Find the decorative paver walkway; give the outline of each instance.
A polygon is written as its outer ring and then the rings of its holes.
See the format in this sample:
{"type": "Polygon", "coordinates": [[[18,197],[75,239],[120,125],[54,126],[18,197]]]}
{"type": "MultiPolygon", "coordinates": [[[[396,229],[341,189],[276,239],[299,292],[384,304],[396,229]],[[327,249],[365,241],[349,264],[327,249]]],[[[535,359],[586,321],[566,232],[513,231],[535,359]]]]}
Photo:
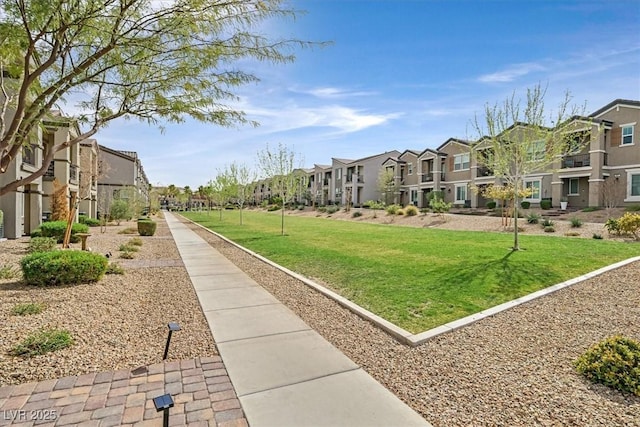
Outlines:
{"type": "Polygon", "coordinates": [[[10,425],[15,426],[132,426],[141,427],[161,426],[163,414],[156,411],[152,398],[170,392],[176,405],[170,409],[169,425],[235,427],[248,426],[240,405],[220,356],[161,363],[135,369],[101,372],[12,386],[0,387],[0,426],[10,425]]]}

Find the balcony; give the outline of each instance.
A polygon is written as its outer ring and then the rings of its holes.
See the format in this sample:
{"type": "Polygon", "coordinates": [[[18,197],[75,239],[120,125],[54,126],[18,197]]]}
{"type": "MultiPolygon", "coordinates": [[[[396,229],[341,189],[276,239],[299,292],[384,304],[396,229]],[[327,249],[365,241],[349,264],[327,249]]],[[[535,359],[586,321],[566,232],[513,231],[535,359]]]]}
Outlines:
{"type": "Polygon", "coordinates": [[[47,169],[47,170],[43,176],[43,179],[48,180],[53,180],[55,177],[54,168],[55,170],[55,161],[52,160],[49,165],[47,169]]]}
{"type": "Polygon", "coordinates": [[[429,172],[422,175],[421,182],[425,183],[427,182],[431,182],[435,179],[434,178],[433,172],[429,172]]]}
{"type": "Polygon", "coordinates": [[[330,182],[330,179],[324,179],[323,182],[323,186],[329,186],[330,182]]]}
{"type": "Polygon", "coordinates": [[[77,184],[78,184],[78,173],[79,169],[78,165],[71,164],[70,167],[70,174],[69,179],[70,183],[77,184]]]}
{"type": "Polygon", "coordinates": [[[477,171],[477,177],[492,176],[494,175],[494,171],[489,168],[485,166],[478,166],[477,171]]]}
{"type": "Polygon", "coordinates": [[[590,167],[590,154],[579,154],[581,155],[568,156],[564,157],[562,161],[562,169],[567,168],[590,167]]]}

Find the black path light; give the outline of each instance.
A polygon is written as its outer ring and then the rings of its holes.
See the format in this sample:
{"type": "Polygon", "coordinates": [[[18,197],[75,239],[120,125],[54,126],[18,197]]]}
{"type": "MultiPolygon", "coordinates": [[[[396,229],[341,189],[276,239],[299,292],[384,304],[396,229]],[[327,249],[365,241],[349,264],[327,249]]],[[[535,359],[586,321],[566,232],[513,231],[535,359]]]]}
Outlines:
{"type": "Polygon", "coordinates": [[[170,394],[166,394],[164,395],[153,398],[153,402],[157,412],[163,411],[163,427],[169,427],[169,409],[174,406],[174,402],[170,394]]]}
{"type": "Polygon", "coordinates": [[[182,330],[178,323],[174,322],[171,322],[167,325],[169,330],[166,344],[163,357],[163,361],[167,359],[172,334],[174,331],[178,331],[182,330]]]}

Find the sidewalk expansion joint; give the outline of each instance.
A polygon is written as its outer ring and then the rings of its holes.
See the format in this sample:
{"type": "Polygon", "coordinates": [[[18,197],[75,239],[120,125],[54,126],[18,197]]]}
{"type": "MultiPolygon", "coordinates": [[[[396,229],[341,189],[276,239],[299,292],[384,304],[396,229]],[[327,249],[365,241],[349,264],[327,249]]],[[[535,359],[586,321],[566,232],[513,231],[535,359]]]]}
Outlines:
{"type": "Polygon", "coordinates": [[[273,333],[266,334],[243,338],[232,339],[223,341],[216,341],[217,344],[223,344],[236,342],[247,341],[251,340],[284,335],[295,333],[309,331],[313,329],[307,326],[307,328],[273,333]]]}
{"type": "MultiPolygon", "coordinates": [[[[244,306],[234,307],[216,309],[204,310],[202,311],[206,312],[229,311],[253,307],[268,306],[273,306],[278,305],[285,306],[281,303],[279,302],[275,302],[273,303],[268,303],[251,306],[244,306]]],[[[236,288],[223,288],[226,289],[238,289],[236,288]]]]}

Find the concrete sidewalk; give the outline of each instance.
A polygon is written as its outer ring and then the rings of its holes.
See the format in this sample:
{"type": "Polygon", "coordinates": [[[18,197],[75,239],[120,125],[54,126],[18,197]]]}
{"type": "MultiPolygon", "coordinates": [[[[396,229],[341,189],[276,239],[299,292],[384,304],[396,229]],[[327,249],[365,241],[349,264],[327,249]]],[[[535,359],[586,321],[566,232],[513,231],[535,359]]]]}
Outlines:
{"type": "Polygon", "coordinates": [[[165,218],[190,276],[220,353],[249,423],[253,427],[270,426],[430,426],[427,422],[311,328],[264,289],[170,213],[165,212],[165,218]]]}

